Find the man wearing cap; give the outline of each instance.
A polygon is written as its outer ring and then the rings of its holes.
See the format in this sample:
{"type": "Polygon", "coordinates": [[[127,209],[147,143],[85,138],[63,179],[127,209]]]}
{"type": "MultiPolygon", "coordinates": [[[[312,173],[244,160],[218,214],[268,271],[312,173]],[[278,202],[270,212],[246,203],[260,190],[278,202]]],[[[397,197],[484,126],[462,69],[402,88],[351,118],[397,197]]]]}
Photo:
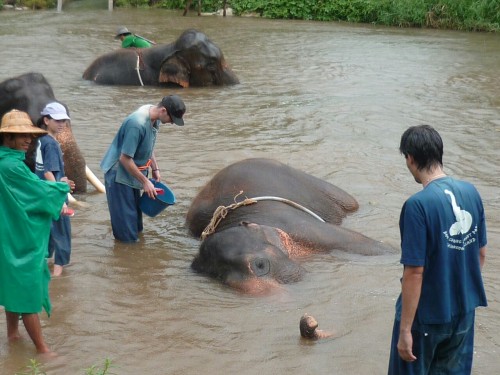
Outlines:
{"type": "Polygon", "coordinates": [[[122,48],[148,48],[152,45],[151,41],[147,40],[140,36],[133,34],[125,27],[122,26],[117,29],[115,39],[120,39],[122,48]]]}
{"type": "Polygon", "coordinates": [[[158,105],[144,105],[127,117],[123,122],[100,164],[105,176],[105,186],[113,234],[116,240],[129,243],[137,241],[139,233],[143,230],[142,213],[139,207],[141,188],[150,198],[155,199],[157,193],[153,184],[148,178],[148,170],[152,170],[152,176],[156,181],[160,181],[160,170],[154,154],[154,147],[160,124],[172,123],[180,126],[184,125],[183,116],[186,109],[185,104],[179,96],[175,95],[164,96],[158,105]]]}
{"type": "Polygon", "coordinates": [[[24,162],[25,154],[34,138],[47,133],[46,131],[34,126],[27,113],[13,110],[3,115],[0,128],[0,210],[6,218],[0,226],[0,305],[5,307],[8,340],[20,339],[19,324],[20,317],[38,353],[52,354],[43,338],[39,315],[43,308],[50,317],[51,307],[48,290],[50,276],[46,258],[51,222],[59,217],[70,187],[67,183],[43,181],[30,171],[24,162]]]}

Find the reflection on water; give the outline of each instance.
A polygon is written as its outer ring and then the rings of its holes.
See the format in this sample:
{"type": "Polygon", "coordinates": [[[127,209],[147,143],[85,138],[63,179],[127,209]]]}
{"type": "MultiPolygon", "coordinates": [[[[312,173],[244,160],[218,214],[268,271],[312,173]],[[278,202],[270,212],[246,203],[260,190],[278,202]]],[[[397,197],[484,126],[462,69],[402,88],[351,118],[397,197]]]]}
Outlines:
{"type": "MultiPolygon", "coordinates": [[[[145,218],[145,234],[138,245],[115,244],[111,234],[105,196],[94,192],[77,197],[83,203],[73,220],[73,264],[51,286],[54,313],[50,320],[43,316],[44,334],[61,357],[45,365],[48,375],[76,374],[111,357],[119,374],[219,374],[222,367],[229,373],[382,374],[386,372],[395,298],[398,294],[401,271],[398,255],[372,258],[354,257],[336,253],[311,257],[302,264],[309,272],[302,282],[284,286],[279,294],[262,298],[243,296],[190,270],[190,263],[197,251],[198,241],[188,237],[183,220],[195,192],[219,169],[242,158],[261,156],[276,158],[342,187],[360,200],[360,210],[345,220],[345,226],[399,247],[398,213],[405,198],[420,188],[411,178],[397,149],[400,135],[407,126],[425,122],[435,125],[445,139],[445,169],[452,175],[473,181],[483,195],[489,224],[489,255],[484,274],[490,307],[478,311],[474,374],[498,374],[500,314],[497,270],[500,262],[495,250],[500,246],[498,157],[500,121],[500,36],[430,30],[413,30],[300,21],[277,21],[249,18],[180,16],[180,12],[153,10],[86,11],[69,8],[64,12],[0,12],[1,80],[30,71],[42,72],[53,86],[56,96],[71,108],[74,132],[91,168],[102,178],[98,163],[124,117],[143,103],[155,104],[167,93],[181,94],[187,104],[186,127],[164,126],[155,151],[165,180],[179,201],[155,218],[145,218]],[[172,42],[187,28],[198,28],[219,45],[242,83],[238,86],[204,89],[177,89],[97,86],[81,79],[81,74],[96,56],[120,47],[113,37],[119,24],[158,42],[172,42]],[[339,339],[303,346],[298,329],[299,319],[305,311],[315,316],[321,327],[343,333],[339,339]]],[[[19,371],[35,353],[28,339],[8,345],[3,318],[0,323],[0,364],[7,375],[19,371]]]]}

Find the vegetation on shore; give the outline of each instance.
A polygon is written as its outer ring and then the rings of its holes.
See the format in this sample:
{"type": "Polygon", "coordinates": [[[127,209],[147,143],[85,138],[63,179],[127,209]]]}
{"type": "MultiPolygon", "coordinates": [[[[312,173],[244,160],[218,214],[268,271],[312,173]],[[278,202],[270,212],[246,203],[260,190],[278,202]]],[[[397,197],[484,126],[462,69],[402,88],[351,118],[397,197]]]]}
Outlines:
{"type": "MultiPolygon", "coordinates": [[[[114,373],[110,372],[113,367],[115,367],[112,362],[109,358],[105,358],[102,368],[96,365],[91,366],[90,368],[84,369],[86,375],[117,375],[114,373]]],[[[30,359],[28,364],[22,372],[18,372],[14,375],[48,375],[44,369],[44,365],[35,359],[30,359]]]]}
{"type": "MultiPolygon", "coordinates": [[[[500,0],[294,0],[227,0],[228,6],[232,8],[233,14],[238,16],[250,14],[272,19],[291,19],[325,21],[340,21],[404,27],[423,27],[475,31],[485,31],[496,32],[500,31],[500,0]]],[[[158,7],[168,9],[184,9],[187,0],[115,0],[115,7],[158,7]]],[[[14,2],[18,6],[23,6],[34,9],[56,7],[57,0],[0,0],[0,6],[7,2],[14,2]]],[[[222,8],[223,0],[202,0],[202,12],[214,12],[222,8]]],[[[198,5],[198,0],[193,0],[191,6],[194,10],[198,5]]]]}

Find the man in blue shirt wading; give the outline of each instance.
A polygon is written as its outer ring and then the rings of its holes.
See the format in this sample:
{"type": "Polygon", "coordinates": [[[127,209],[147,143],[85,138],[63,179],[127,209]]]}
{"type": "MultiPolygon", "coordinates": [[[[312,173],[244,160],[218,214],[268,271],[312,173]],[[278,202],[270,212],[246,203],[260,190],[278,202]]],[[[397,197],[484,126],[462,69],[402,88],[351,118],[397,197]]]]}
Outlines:
{"type": "Polygon", "coordinates": [[[475,307],[487,305],[481,272],[485,261],[487,240],[484,209],[480,195],[472,184],[451,178],[444,173],[442,164],[443,142],[438,132],[427,124],[408,128],[402,135],[399,149],[406,159],[406,164],[416,182],[423,185],[423,190],[413,195],[404,203],[400,217],[400,228],[402,253],[401,262],[404,266],[401,295],[397,299],[388,374],[454,374],[467,375],[471,373],[473,353],[475,307]]]}
{"type": "Polygon", "coordinates": [[[185,104],[179,96],[174,95],[164,97],[158,105],[144,105],[127,117],[122,124],[106,153],[100,165],[105,174],[105,187],[113,234],[116,239],[125,242],[137,242],[139,233],[143,230],[142,213],[139,206],[141,188],[152,199],[156,198],[157,193],[153,184],[147,177],[151,167],[153,179],[160,182],[160,170],[154,154],[154,147],[160,123],[172,123],[180,126],[184,125],[183,116],[186,109],[185,104]]]}

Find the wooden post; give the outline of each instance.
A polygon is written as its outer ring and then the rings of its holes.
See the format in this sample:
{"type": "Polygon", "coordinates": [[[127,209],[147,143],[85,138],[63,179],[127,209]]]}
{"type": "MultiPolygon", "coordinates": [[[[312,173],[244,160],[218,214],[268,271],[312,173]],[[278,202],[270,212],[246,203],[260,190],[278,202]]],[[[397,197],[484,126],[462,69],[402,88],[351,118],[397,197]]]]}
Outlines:
{"type": "Polygon", "coordinates": [[[58,0],[57,3],[57,12],[61,12],[62,10],[62,1],[64,0],[58,0]]]}
{"type": "Polygon", "coordinates": [[[108,0],[108,11],[112,11],[113,9],[113,0],[108,0]]]}

